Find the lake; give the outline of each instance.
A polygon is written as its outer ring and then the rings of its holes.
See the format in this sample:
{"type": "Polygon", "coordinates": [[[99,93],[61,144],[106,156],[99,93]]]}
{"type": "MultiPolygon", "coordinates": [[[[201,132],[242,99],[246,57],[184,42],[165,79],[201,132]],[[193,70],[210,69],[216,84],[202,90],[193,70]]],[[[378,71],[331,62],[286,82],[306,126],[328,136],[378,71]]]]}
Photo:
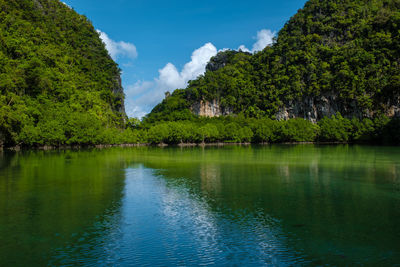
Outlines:
{"type": "Polygon", "coordinates": [[[152,147],[96,149],[87,150],[4,152],[0,154],[0,266],[136,266],[207,265],[230,266],[250,266],[375,265],[386,266],[400,264],[400,148],[340,145],[332,146],[304,145],[273,145],[269,146],[240,146],[180,148],[160,148],[152,147]]]}

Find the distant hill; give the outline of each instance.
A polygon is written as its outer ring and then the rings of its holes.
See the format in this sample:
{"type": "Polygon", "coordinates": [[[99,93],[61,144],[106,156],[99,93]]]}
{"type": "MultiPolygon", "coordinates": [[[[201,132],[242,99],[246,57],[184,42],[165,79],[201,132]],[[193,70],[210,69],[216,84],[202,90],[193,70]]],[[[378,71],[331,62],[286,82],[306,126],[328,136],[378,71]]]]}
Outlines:
{"type": "Polygon", "coordinates": [[[248,117],[268,117],[280,120],[299,117],[315,122],[339,112],[342,116],[350,118],[374,117],[380,115],[392,117],[400,116],[400,0],[311,0],[290,19],[279,33],[274,44],[253,55],[247,53],[231,51],[222,52],[212,59],[205,74],[190,82],[186,89],[177,90],[156,107],[144,120],[149,122],[183,120],[191,119],[194,115],[207,116],[220,116],[230,114],[242,114],[248,117]]]}
{"type": "Polygon", "coordinates": [[[124,95],[120,79],[120,70],[117,65],[110,57],[97,33],[89,20],[58,0],[0,0],[0,145],[32,145],[49,144],[53,145],[102,143],[100,134],[103,129],[116,129],[122,127],[126,117],[124,107],[124,95]]]}

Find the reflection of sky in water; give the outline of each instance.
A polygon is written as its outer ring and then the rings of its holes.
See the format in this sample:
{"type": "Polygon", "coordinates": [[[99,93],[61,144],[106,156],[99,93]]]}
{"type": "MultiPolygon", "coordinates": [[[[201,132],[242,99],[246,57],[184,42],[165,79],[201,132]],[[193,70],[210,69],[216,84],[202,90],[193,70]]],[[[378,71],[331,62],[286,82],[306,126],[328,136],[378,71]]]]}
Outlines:
{"type": "MultiPolygon", "coordinates": [[[[162,177],[154,177],[154,171],[148,169],[141,168],[128,171],[124,214],[126,215],[125,220],[136,221],[134,214],[139,212],[144,215],[139,223],[145,223],[147,227],[141,224],[127,232],[136,232],[136,239],[143,240],[142,246],[136,246],[134,263],[167,264],[180,264],[189,265],[194,264],[205,265],[209,264],[246,263],[262,264],[269,263],[289,263],[292,256],[281,242],[284,237],[280,235],[279,229],[272,218],[266,218],[262,211],[255,214],[248,214],[244,209],[232,213],[226,210],[212,210],[208,205],[206,200],[195,194],[191,193],[189,187],[180,182],[171,181],[166,184],[162,177]],[[137,206],[142,205],[143,200],[147,203],[144,210],[139,210],[137,206]]],[[[216,165],[200,170],[203,185],[206,180],[212,179],[210,187],[218,183],[218,169],[216,165]]],[[[124,243],[133,239],[127,238],[124,243]]]]}
{"type": "MultiPolygon", "coordinates": [[[[115,215],[105,216],[101,222],[88,229],[92,236],[86,239],[82,237],[78,239],[77,243],[58,252],[57,262],[62,264],[81,263],[88,265],[105,265],[113,263],[123,265],[179,265],[244,264],[242,263],[261,265],[265,264],[288,265],[295,262],[299,264],[302,260],[286,247],[284,242],[286,238],[280,231],[278,221],[264,214],[262,210],[249,212],[244,209],[235,211],[225,210],[221,206],[217,210],[209,207],[206,200],[195,194],[191,193],[189,189],[184,183],[176,182],[167,182],[153,170],[141,167],[126,170],[126,184],[122,206],[111,212],[115,215]],[[81,259],[72,259],[70,255],[82,255],[81,259]]],[[[213,190],[218,182],[218,169],[215,165],[211,167],[201,170],[202,178],[210,181],[201,181],[213,190]]]]}

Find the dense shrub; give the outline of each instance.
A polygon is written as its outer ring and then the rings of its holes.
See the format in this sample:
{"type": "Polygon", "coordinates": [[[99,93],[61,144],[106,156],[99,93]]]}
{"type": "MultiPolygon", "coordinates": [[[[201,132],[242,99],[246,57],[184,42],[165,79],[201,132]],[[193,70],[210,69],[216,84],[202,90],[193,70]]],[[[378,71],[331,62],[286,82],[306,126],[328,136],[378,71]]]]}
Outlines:
{"type": "Polygon", "coordinates": [[[299,118],[283,121],[261,118],[263,119],[245,118],[240,116],[234,117],[233,116],[208,119],[201,118],[190,121],[163,122],[154,124],[141,124],[142,130],[132,130],[137,132],[137,138],[138,142],[147,142],[155,144],[162,143],[172,144],[187,143],[215,142],[242,143],[248,142],[257,143],[305,142],[343,142],[396,143],[400,143],[400,123],[398,119],[390,119],[384,116],[381,116],[374,119],[348,119],[338,114],[333,116],[323,118],[318,124],[314,124],[307,120],[299,118]],[[139,132],[147,132],[147,139],[141,139],[139,132]]]}
{"type": "Polygon", "coordinates": [[[325,117],[320,120],[318,124],[320,128],[320,132],[319,139],[322,141],[332,141],[345,142],[349,141],[350,135],[352,131],[352,126],[351,121],[343,117],[339,114],[335,115],[331,117],[325,117]]]}
{"type": "Polygon", "coordinates": [[[293,142],[310,142],[315,141],[319,131],[319,126],[308,121],[300,118],[295,118],[297,119],[288,120],[284,125],[282,134],[286,140],[286,141],[293,142]]]}

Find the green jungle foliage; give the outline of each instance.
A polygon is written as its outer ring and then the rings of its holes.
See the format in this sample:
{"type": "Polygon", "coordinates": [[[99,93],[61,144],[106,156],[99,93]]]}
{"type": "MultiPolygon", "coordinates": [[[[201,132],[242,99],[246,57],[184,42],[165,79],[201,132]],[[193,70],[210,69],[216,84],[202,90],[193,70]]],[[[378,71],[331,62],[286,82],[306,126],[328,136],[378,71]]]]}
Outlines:
{"type": "Polygon", "coordinates": [[[279,121],[268,118],[247,118],[243,115],[214,118],[198,118],[190,120],[168,121],[158,122],[154,124],[138,123],[134,121],[127,124],[126,130],[122,132],[114,129],[109,129],[105,132],[100,130],[94,139],[99,144],[151,144],[155,145],[162,144],[176,145],[181,144],[228,143],[253,143],[257,144],[266,143],[305,142],[323,142],[393,144],[400,144],[400,120],[381,116],[372,120],[367,118],[361,120],[356,118],[350,119],[345,118],[339,114],[330,117],[326,117],[315,124],[301,118],[292,119],[285,121],[279,121]]]}
{"type": "Polygon", "coordinates": [[[190,118],[190,106],[202,100],[219,100],[222,108],[233,110],[235,114],[243,114],[247,117],[261,118],[266,117],[273,118],[279,108],[293,101],[302,101],[306,96],[315,97],[328,94],[337,96],[337,103],[343,106],[340,111],[344,117],[349,117],[354,109],[362,114],[372,110],[377,114],[384,114],[387,108],[400,98],[400,0],[309,0],[299,12],[290,19],[279,33],[273,45],[253,55],[246,53],[236,53],[232,51],[222,52],[212,59],[213,67],[207,68],[207,72],[196,80],[190,81],[187,89],[175,91],[170,98],[164,100],[145,118],[149,123],[161,120],[185,120],[190,118]]]}
{"type": "Polygon", "coordinates": [[[91,144],[101,142],[103,129],[109,131],[124,127],[125,114],[123,108],[124,95],[119,82],[120,70],[108,54],[98,34],[86,17],[80,15],[58,0],[0,0],[0,147],[3,143],[7,146],[18,144],[32,145],[91,144]]]}

